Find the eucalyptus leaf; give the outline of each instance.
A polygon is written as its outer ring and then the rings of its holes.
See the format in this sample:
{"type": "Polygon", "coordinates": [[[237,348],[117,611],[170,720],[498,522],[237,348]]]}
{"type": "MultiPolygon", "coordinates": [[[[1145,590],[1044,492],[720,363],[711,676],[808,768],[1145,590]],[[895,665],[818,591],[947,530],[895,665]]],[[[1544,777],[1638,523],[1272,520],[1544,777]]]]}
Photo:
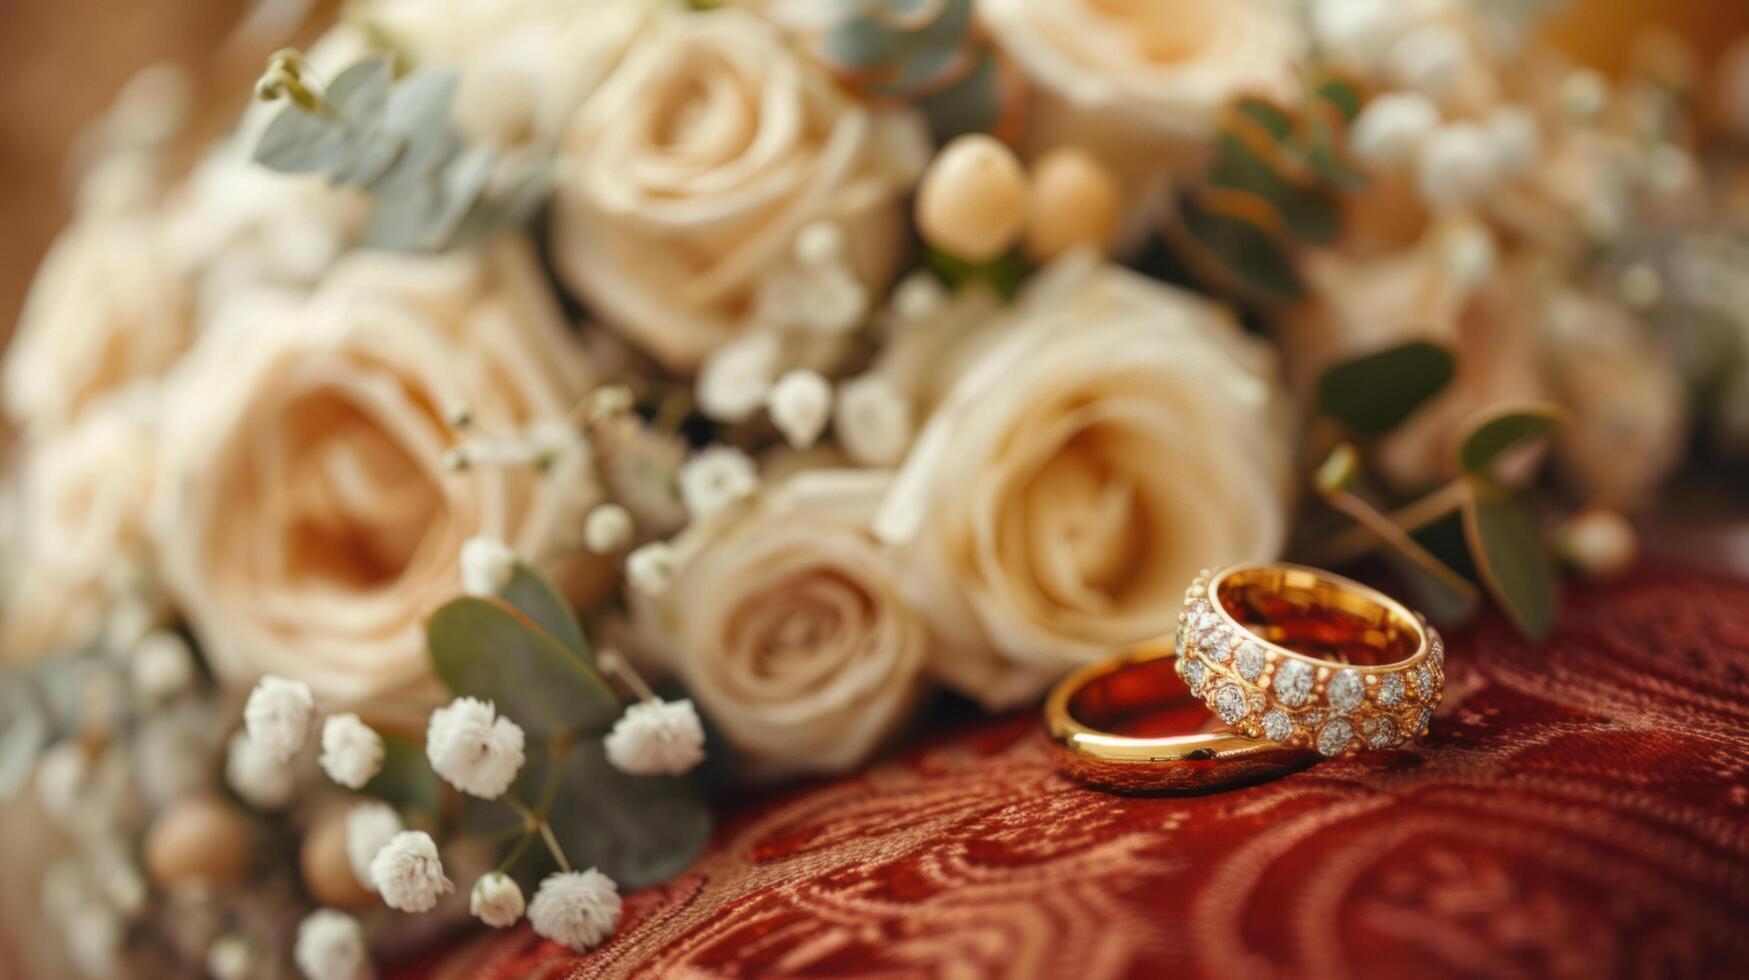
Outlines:
{"type": "Polygon", "coordinates": [[[351,65],[341,72],[323,93],[323,97],[349,124],[360,128],[373,127],[379,122],[389,99],[392,74],[389,62],[386,58],[367,58],[351,65]]]}
{"type": "Polygon", "coordinates": [[[574,653],[592,663],[587,642],[579,622],[572,608],[538,572],[519,562],[506,586],[499,593],[499,597],[525,616],[540,629],[574,653]]]}
{"type": "Polygon", "coordinates": [[[1232,283],[1245,292],[1268,301],[1291,302],[1303,296],[1303,284],[1279,237],[1245,209],[1231,206],[1241,198],[1255,202],[1253,206],[1269,206],[1242,191],[1215,189],[1181,202],[1180,213],[1183,236],[1178,239],[1186,261],[1204,273],[1232,283]]]}
{"type": "Polygon", "coordinates": [[[950,85],[918,100],[916,104],[926,119],[932,139],[939,145],[965,133],[995,131],[1001,119],[1003,93],[1000,67],[994,55],[985,52],[974,69],[950,85]]]}
{"type": "Polygon", "coordinates": [[[530,733],[538,736],[604,730],[620,715],[620,702],[596,669],[502,600],[467,597],[451,601],[436,611],[427,623],[428,648],[435,672],[453,694],[487,700],[530,733]]]}
{"type": "Polygon", "coordinates": [[[1326,370],[1317,383],[1318,409],[1358,435],[1377,436],[1390,431],[1445,388],[1455,374],[1455,359],[1447,349],[1428,341],[1412,341],[1345,361],[1326,370]]]}
{"type": "Polygon", "coordinates": [[[1250,119],[1264,130],[1273,139],[1278,142],[1287,141],[1292,134],[1294,126],[1293,117],[1284,109],[1274,103],[1264,99],[1255,97],[1242,97],[1234,103],[1233,108],[1236,113],[1250,119]]]}
{"type": "Polygon", "coordinates": [[[11,799],[25,783],[33,770],[39,754],[49,740],[51,726],[46,709],[38,695],[35,682],[23,670],[12,670],[0,675],[0,802],[11,799]]]}
{"type": "Polygon", "coordinates": [[[1520,632],[1533,640],[1541,640],[1552,627],[1558,607],[1558,586],[1554,566],[1543,546],[1535,524],[1523,503],[1480,484],[1463,510],[1464,528],[1478,572],[1486,588],[1520,632]]]}
{"type": "Polygon", "coordinates": [[[574,745],[560,761],[560,783],[547,819],[573,867],[597,867],[627,891],[668,880],[688,868],[709,841],[713,816],[700,786],[687,777],[627,775],[607,763],[600,739],[574,745]]]}
{"type": "Polygon", "coordinates": [[[1283,174],[1284,150],[1268,145],[1269,134],[1260,126],[1244,118],[1232,121],[1250,128],[1248,133],[1229,128],[1219,133],[1217,158],[1207,176],[1211,184],[1250,192],[1273,206],[1296,238],[1313,244],[1332,241],[1340,230],[1340,215],[1334,198],[1326,192],[1283,174]]]}
{"type": "Polygon", "coordinates": [[[439,813],[442,788],[437,776],[430,766],[421,745],[410,740],[393,736],[384,736],[384,756],[382,768],[362,789],[365,794],[384,800],[402,811],[433,815],[439,813]]]}
{"type": "Polygon", "coordinates": [[[1548,437],[1560,426],[1564,416],[1559,407],[1551,404],[1533,403],[1509,406],[1497,409],[1474,421],[1458,447],[1458,461],[1464,472],[1486,477],[1500,458],[1514,449],[1548,437]]]}
{"type": "Polygon", "coordinates": [[[422,70],[408,75],[393,87],[383,114],[382,124],[385,130],[401,138],[405,146],[395,165],[372,186],[373,192],[382,195],[399,193],[423,182],[446,167],[462,150],[463,143],[450,122],[451,108],[458,80],[454,71],[422,70]]]}
{"type": "Polygon", "coordinates": [[[305,111],[294,105],[287,105],[268,123],[253,152],[254,161],[273,170],[285,173],[325,172],[331,167],[350,158],[347,130],[340,123],[305,111]]]}

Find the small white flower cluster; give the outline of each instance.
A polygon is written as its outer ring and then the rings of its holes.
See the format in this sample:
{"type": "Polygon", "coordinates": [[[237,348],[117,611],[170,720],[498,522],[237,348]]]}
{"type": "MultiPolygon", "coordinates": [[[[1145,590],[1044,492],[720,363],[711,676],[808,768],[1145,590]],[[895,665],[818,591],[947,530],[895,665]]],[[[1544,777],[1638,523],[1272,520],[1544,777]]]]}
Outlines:
{"type": "Polygon", "coordinates": [[[701,721],[692,702],[686,699],[671,702],[653,699],[630,705],[603,742],[608,761],[621,771],[637,775],[677,775],[687,772],[703,761],[705,738],[701,721]]]}
{"type": "MultiPolygon", "coordinates": [[[[244,707],[244,728],[235,733],[228,744],[225,766],[226,781],[244,801],[263,809],[278,809],[290,804],[298,784],[292,761],[306,745],[317,712],[313,693],[307,684],[270,675],[263,677],[252,690],[244,707]]],[[[321,730],[319,764],[323,772],[336,783],[351,789],[362,789],[381,769],[385,751],[382,737],[351,712],[326,717],[321,730]]]]}
{"type": "Polygon", "coordinates": [[[497,799],[507,790],[524,763],[524,731],[510,719],[497,715],[493,704],[468,697],[460,697],[431,714],[426,735],[426,753],[433,770],[442,778],[463,792],[485,799],[497,799]]]}
{"type": "Polygon", "coordinates": [[[400,831],[380,848],[370,862],[368,876],[386,905],[391,908],[410,913],[424,913],[435,907],[439,898],[453,891],[453,883],[446,877],[434,839],[425,831],[400,831]]]}
{"type": "Polygon", "coordinates": [[[334,909],[322,908],[311,913],[299,924],[293,951],[293,958],[298,967],[309,980],[365,980],[374,975],[369,962],[363,928],[360,922],[352,916],[334,909]]]}
{"type": "Polygon", "coordinates": [[[610,937],[617,926],[622,910],[622,903],[615,881],[595,869],[580,872],[572,871],[553,874],[542,881],[526,912],[536,934],[580,951],[595,947],[610,937]]]}

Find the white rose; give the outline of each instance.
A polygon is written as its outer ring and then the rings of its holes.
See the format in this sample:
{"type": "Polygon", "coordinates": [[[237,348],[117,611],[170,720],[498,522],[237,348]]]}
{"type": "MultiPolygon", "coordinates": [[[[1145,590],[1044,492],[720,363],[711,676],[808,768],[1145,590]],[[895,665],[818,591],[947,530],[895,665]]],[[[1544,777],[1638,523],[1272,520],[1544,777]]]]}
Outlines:
{"type": "Polygon", "coordinates": [[[672,368],[692,370],[716,347],[759,324],[765,281],[794,285],[794,241],[805,227],[822,220],[837,222],[845,232],[843,262],[870,294],[886,284],[906,239],[902,199],[926,155],[920,123],[913,114],[871,112],[839,91],[819,69],[798,57],[771,24],[738,10],[659,16],[633,46],[623,62],[571,123],[557,167],[554,245],[559,272],[601,318],[636,341],[672,368]]]}
{"type": "Polygon", "coordinates": [[[641,629],[658,638],[693,697],[762,776],[843,771],[865,760],[906,715],[916,695],[930,632],[899,596],[900,571],[868,533],[868,522],[888,486],[889,475],[869,471],[817,470],[802,472],[760,495],[754,507],[693,526],[676,542],[681,564],[671,585],[656,598],[643,597],[636,607],[641,629]]]}
{"type": "Polygon", "coordinates": [[[1052,677],[1124,646],[1172,632],[1184,589],[1200,568],[1276,555],[1286,534],[1291,481],[1289,425],[1267,347],[1246,337],[1222,308],[1127,270],[1074,256],[1041,273],[1011,311],[988,326],[996,340],[964,371],[919,436],[874,527],[887,540],[909,543],[906,592],[943,630],[935,669],[949,684],[993,707],[1033,698],[1052,677]]]}
{"type": "Polygon", "coordinates": [[[115,598],[112,580],[119,569],[150,569],[153,560],[147,516],[155,491],[158,398],[154,384],[135,384],[95,403],[69,428],[28,440],[20,464],[15,541],[9,548],[13,571],[0,638],[15,653],[42,654],[84,642],[95,635],[115,598]]]}
{"type": "Polygon", "coordinates": [[[51,429],[67,424],[102,395],[119,390],[129,382],[162,374],[189,346],[194,333],[190,282],[173,261],[161,223],[149,213],[133,212],[79,218],[62,233],[45,258],[27,296],[4,366],[5,409],[13,422],[28,428],[51,429]]]}
{"type": "Polygon", "coordinates": [[[568,119],[619,61],[626,47],[655,11],[669,4],[669,0],[370,0],[359,5],[358,17],[386,35],[419,66],[451,68],[459,73],[453,116],[464,135],[506,147],[555,138],[568,119]]]}
{"type": "Polygon", "coordinates": [[[449,471],[442,459],[457,438],[443,419],[452,406],[465,403],[483,431],[507,431],[532,420],[560,418],[587,387],[588,371],[550,300],[525,242],[510,239],[485,252],[422,258],[361,252],[335,268],[317,294],[293,306],[257,305],[251,319],[214,326],[178,377],[166,411],[161,474],[170,493],[156,518],[166,578],[222,677],[239,682],[267,672],[304,682],[338,706],[396,692],[434,693],[423,635],[422,619],[459,592],[461,545],[479,533],[505,540],[527,560],[549,561],[554,542],[575,528],[598,498],[585,464],[540,475],[524,465],[449,471]]]}

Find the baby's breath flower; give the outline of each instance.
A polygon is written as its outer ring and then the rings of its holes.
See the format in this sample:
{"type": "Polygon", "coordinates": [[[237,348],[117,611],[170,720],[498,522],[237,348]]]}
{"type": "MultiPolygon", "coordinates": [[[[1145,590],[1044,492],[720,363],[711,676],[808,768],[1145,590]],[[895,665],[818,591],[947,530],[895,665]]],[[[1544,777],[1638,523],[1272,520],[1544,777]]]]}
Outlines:
{"type": "Polygon", "coordinates": [[[362,925],[352,916],[334,909],[323,908],[310,913],[299,926],[292,956],[300,971],[310,980],[360,980],[371,975],[362,925]]]}
{"type": "Polygon", "coordinates": [[[710,355],[701,367],[696,384],[696,396],[699,409],[707,416],[718,421],[729,423],[744,421],[764,404],[777,373],[781,350],[779,339],[773,332],[761,330],[750,333],[720,347],[710,355]]]}
{"type": "Polygon", "coordinates": [[[307,739],[314,712],[314,700],[310,687],[304,682],[268,675],[261,678],[249,696],[244,709],[244,720],[249,736],[262,751],[281,763],[288,761],[301,749],[307,739]]]}
{"type": "Polygon", "coordinates": [[[403,828],[402,821],[394,809],[386,803],[372,801],[356,805],[345,815],[346,847],[348,862],[355,876],[363,887],[375,892],[376,886],[371,875],[371,864],[376,856],[403,828]]]}
{"type": "Polygon", "coordinates": [[[630,705],[603,742],[608,762],[623,772],[640,775],[679,775],[698,765],[704,758],[704,734],[699,716],[692,702],[686,699],[671,702],[655,699],[630,705]]]}
{"type": "Polygon", "coordinates": [[[511,580],[517,560],[516,552],[501,540],[493,536],[481,534],[470,538],[461,546],[460,567],[463,592],[469,596],[486,597],[495,595],[511,580]]]}
{"type": "Polygon", "coordinates": [[[67,817],[74,812],[78,798],[89,777],[90,767],[84,748],[76,741],[68,740],[60,742],[43,752],[39,760],[35,783],[38,798],[44,810],[52,817],[59,819],[67,817]]]}
{"type": "Polygon", "coordinates": [[[347,713],[330,716],[324,723],[321,741],[322,751],[319,762],[324,772],[337,783],[352,789],[360,789],[380,770],[384,755],[384,744],[380,735],[363,723],[357,714],[347,713]]]}
{"type": "Polygon", "coordinates": [[[453,891],[453,883],[445,876],[435,843],[425,831],[403,831],[391,839],[371,861],[370,875],[385,904],[397,910],[414,913],[423,913],[434,907],[439,897],[453,891]]]}
{"type": "Polygon", "coordinates": [[[753,495],[758,489],[757,469],[752,459],[740,450],[726,446],[711,446],[696,454],[681,467],[679,474],[680,493],[687,509],[695,520],[706,518],[753,495]]]}
{"type": "Polygon", "coordinates": [[[470,893],[470,913],[486,924],[495,928],[503,928],[513,925],[522,917],[525,907],[523,895],[516,882],[501,872],[494,871],[480,877],[470,893]]]}
{"type": "Polygon", "coordinates": [[[631,541],[634,531],[634,523],[631,515],[625,507],[610,502],[593,508],[586,519],[584,529],[584,540],[586,548],[592,553],[605,555],[618,551],[631,541]]]}
{"type": "Polygon", "coordinates": [[[177,634],[166,631],[154,631],[143,637],[135,646],[130,655],[130,673],[136,692],[148,702],[161,702],[187,690],[194,681],[194,660],[186,644],[177,634]]]}
{"type": "Polygon", "coordinates": [[[487,799],[496,799],[506,791],[524,762],[524,732],[510,719],[497,716],[493,704],[468,697],[460,697],[433,713],[428,726],[426,752],[433,769],[438,775],[465,793],[487,799]]]}
{"type": "Polygon", "coordinates": [[[247,936],[239,933],[228,933],[218,937],[209,947],[206,959],[206,968],[215,980],[246,980],[253,974],[259,958],[257,949],[247,936]]]}
{"type": "Polygon", "coordinates": [[[278,809],[289,803],[295,790],[295,780],[290,766],[266,750],[244,729],[233,734],[228,744],[225,771],[226,782],[246,802],[261,809],[278,809]]]}
{"type": "Polygon", "coordinates": [[[807,370],[795,370],[784,375],[772,389],[769,405],[772,420],[792,448],[803,450],[812,447],[818,439],[831,415],[832,391],[830,384],[818,373],[807,370]]]}
{"type": "Polygon", "coordinates": [[[537,934],[580,951],[592,948],[609,938],[617,926],[622,911],[622,903],[615,882],[594,868],[585,871],[556,873],[543,880],[527,910],[529,919],[537,934]]]}
{"type": "Polygon", "coordinates": [[[1355,121],[1349,136],[1349,148],[1360,161],[1374,166],[1393,167],[1410,163],[1439,124],[1440,114],[1436,105],[1426,95],[1416,92],[1395,92],[1381,95],[1368,102],[1355,121]]]}
{"type": "Polygon", "coordinates": [[[672,546],[664,542],[652,542],[636,549],[627,556],[626,574],[632,588],[647,595],[658,595],[666,590],[676,571],[677,559],[672,546]]]}
{"type": "Polygon", "coordinates": [[[867,466],[889,466],[897,463],[909,445],[913,432],[910,406],[885,378],[871,374],[847,382],[839,388],[834,421],[837,439],[854,461],[867,466]]]}
{"type": "Polygon", "coordinates": [[[1432,207],[1443,210],[1457,210],[1476,204],[1495,184],[1498,174],[1495,149],[1487,131],[1479,123],[1459,122],[1440,127],[1427,140],[1419,159],[1418,186],[1422,198],[1432,207]]]}

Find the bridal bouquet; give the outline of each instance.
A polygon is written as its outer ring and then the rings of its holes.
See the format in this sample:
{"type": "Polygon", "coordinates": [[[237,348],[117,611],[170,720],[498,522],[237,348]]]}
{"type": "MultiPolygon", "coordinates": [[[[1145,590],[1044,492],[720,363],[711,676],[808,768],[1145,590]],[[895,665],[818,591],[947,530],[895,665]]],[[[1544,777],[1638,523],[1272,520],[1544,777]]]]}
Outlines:
{"type": "Polygon", "coordinates": [[[142,74],[87,140],[75,217],[43,263],[4,364],[4,412],[19,435],[6,467],[0,787],[53,818],[31,887],[85,975],[353,978],[470,918],[588,949],[613,934],[624,890],[677,875],[710,836],[709,789],[853,768],[887,744],[929,692],[947,689],[994,710],[1026,705],[1069,669],[1174,630],[1184,588],[1201,568],[1293,552],[1333,566],[1372,556],[1448,620],[1491,600],[1530,636],[1555,619],[1559,566],[1606,575],[1632,558],[1629,522],[1693,447],[1725,461],[1749,451],[1749,169],[1749,50],[1709,76],[1675,39],[1650,37],[1630,74],[1610,81],[1537,42],[1532,4],[1451,1],[740,0],[361,0],[313,47],[273,54],[236,129],[187,166],[175,149],[190,93],[173,71],[142,74]]]}

